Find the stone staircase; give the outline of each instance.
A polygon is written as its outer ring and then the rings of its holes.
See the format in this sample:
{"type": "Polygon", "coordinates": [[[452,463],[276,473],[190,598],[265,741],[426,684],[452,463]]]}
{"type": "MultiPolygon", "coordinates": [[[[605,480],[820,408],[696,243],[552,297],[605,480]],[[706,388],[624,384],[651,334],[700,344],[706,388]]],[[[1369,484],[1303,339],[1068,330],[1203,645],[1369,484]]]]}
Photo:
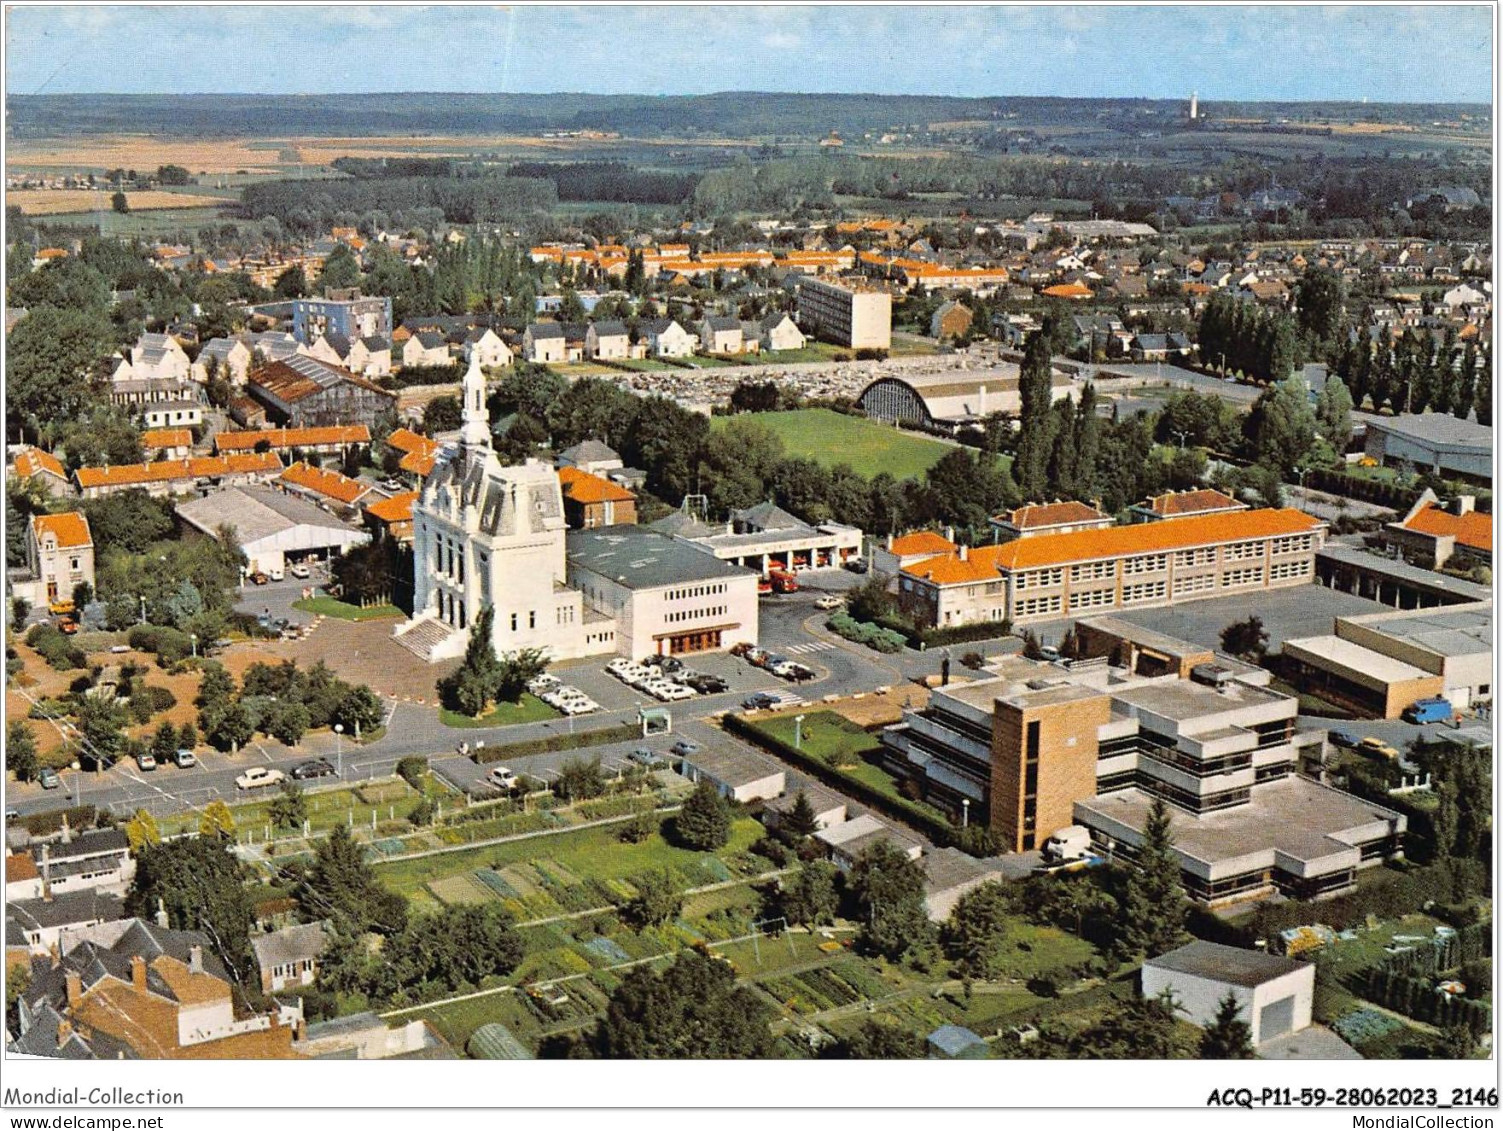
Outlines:
{"type": "Polygon", "coordinates": [[[457,631],[435,618],[430,618],[402,627],[394,636],[395,642],[426,662],[432,662],[435,651],[445,644],[457,631]]]}

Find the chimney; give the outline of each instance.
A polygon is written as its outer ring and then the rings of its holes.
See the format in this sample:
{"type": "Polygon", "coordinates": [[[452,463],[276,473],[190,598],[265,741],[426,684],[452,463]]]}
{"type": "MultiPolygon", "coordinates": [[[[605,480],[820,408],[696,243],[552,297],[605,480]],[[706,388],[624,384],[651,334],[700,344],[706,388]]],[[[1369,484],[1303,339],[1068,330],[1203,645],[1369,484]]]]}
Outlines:
{"type": "Polygon", "coordinates": [[[67,1043],[71,1038],[73,1031],[71,1021],[66,1018],[60,1018],[57,1027],[56,1043],[60,1047],[67,1043]]]}
{"type": "Polygon", "coordinates": [[[190,972],[194,974],[204,974],[202,946],[194,944],[190,949],[189,966],[190,972]]]}
{"type": "Polygon", "coordinates": [[[62,818],[61,839],[62,844],[71,844],[72,840],[72,832],[68,820],[66,811],[62,818]]]}
{"type": "Polygon", "coordinates": [[[1476,500],[1474,495],[1464,494],[1456,496],[1453,503],[1453,507],[1454,513],[1458,516],[1462,516],[1474,512],[1476,500]]]}
{"type": "Polygon", "coordinates": [[[169,928],[170,922],[163,899],[159,896],[157,909],[155,915],[155,921],[158,927],[165,929],[169,928]]]}
{"type": "Polygon", "coordinates": [[[891,552],[894,542],[894,534],[890,531],[886,538],[886,549],[891,552]]]}
{"type": "Polygon", "coordinates": [[[77,1005],[82,995],[81,975],[75,971],[70,971],[65,974],[66,997],[67,1006],[71,1008],[77,1005]]]}
{"type": "Polygon", "coordinates": [[[130,964],[132,984],[137,991],[145,992],[147,985],[147,970],[145,958],[140,955],[132,955],[130,964]]]}
{"type": "Polygon", "coordinates": [[[944,536],[947,541],[954,542],[954,530],[953,526],[948,526],[944,528],[944,536]]]}
{"type": "Polygon", "coordinates": [[[959,560],[963,562],[968,561],[968,553],[969,547],[963,543],[959,548],[959,560]]]}

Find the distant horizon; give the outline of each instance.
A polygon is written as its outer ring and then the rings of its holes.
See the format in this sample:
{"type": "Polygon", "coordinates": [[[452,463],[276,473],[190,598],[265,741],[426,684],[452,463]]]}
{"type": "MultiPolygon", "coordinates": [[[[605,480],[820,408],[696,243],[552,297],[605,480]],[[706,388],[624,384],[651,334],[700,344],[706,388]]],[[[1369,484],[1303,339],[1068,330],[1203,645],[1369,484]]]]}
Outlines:
{"type": "Polygon", "coordinates": [[[1396,99],[1207,97],[1196,92],[1157,96],[1114,94],[1079,95],[1067,94],[1004,94],[962,95],[933,92],[887,92],[852,90],[784,90],[732,89],[686,93],[647,94],[642,92],[556,89],[544,91],[349,90],[331,91],[131,91],[87,90],[32,94],[9,92],[6,98],[74,98],[78,97],[157,98],[337,98],[374,96],[480,98],[503,97],[533,98],[566,97],[666,99],[709,98],[733,96],[779,97],[798,96],[821,97],[943,99],[968,101],[1019,100],[1187,102],[1191,93],[1197,94],[1200,108],[1225,103],[1244,105],[1407,106],[1443,106],[1492,108],[1491,102],[1462,99],[1396,99]]]}
{"type": "Polygon", "coordinates": [[[5,11],[6,95],[62,94],[271,96],[445,94],[581,94],[685,98],[713,93],[832,94],[973,98],[1183,99],[1196,90],[1209,102],[1340,102],[1375,105],[1492,105],[1493,6],[1481,4],[1362,6],[1245,5],[1135,6],[1021,5],[551,6],[524,4],[506,6],[9,5],[5,11]]]}

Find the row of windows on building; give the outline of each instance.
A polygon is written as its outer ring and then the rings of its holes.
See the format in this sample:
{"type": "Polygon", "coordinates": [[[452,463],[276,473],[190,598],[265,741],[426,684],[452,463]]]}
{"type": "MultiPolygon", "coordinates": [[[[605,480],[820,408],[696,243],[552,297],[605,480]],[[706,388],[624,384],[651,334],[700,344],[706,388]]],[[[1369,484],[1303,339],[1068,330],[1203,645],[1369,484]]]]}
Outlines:
{"type": "Polygon", "coordinates": [[[669,613],[664,616],[664,623],[673,624],[706,617],[727,615],[728,607],[723,605],[702,608],[694,610],[686,610],[669,613]]]}
{"type": "Polygon", "coordinates": [[[724,594],[727,590],[727,583],[715,583],[666,591],[665,599],[669,602],[694,599],[706,596],[724,594]]]}
{"type": "MultiPolygon", "coordinates": [[[[1219,561],[1241,561],[1265,557],[1265,551],[1275,555],[1309,551],[1313,544],[1312,536],[1307,534],[1230,544],[1220,548],[1220,558],[1216,547],[1201,547],[1175,552],[1172,556],[1174,565],[1178,568],[1212,565],[1219,561]]],[[[1069,567],[1068,573],[1071,583],[1117,577],[1119,562],[1124,575],[1160,572],[1168,568],[1170,554],[1149,554],[1117,559],[1107,559],[1080,563],[1069,567]]],[[[1049,567],[1017,573],[1015,587],[1019,590],[1057,586],[1063,582],[1065,567],[1049,567]]]]}

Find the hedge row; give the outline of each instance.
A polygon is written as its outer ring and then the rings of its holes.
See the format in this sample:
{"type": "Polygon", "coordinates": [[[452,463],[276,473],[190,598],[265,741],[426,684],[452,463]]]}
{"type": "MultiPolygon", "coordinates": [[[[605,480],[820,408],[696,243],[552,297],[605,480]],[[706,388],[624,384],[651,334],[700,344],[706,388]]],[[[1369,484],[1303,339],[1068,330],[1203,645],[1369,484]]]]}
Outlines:
{"type": "Polygon", "coordinates": [[[631,724],[621,724],[616,726],[600,728],[574,733],[560,733],[542,738],[507,744],[489,745],[471,750],[471,758],[478,763],[484,764],[522,756],[576,749],[584,747],[627,741],[640,737],[640,728],[631,724]]]}
{"type": "Polygon", "coordinates": [[[1263,904],[1256,910],[1248,927],[1247,944],[1257,937],[1269,938],[1284,929],[1314,922],[1326,923],[1338,930],[1362,925],[1370,914],[1387,920],[1420,910],[1429,902],[1439,906],[1451,904],[1455,893],[1455,877],[1445,863],[1422,868],[1384,869],[1353,891],[1320,901],[1290,900],[1277,904],[1263,904]]]}
{"type": "Polygon", "coordinates": [[[909,802],[894,798],[859,780],[842,773],[825,762],[768,733],[740,715],[728,714],[721,721],[727,731],[767,750],[785,761],[795,764],[826,785],[847,796],[912,826],[941,846],[949,846],[955,843],[960,830],[909,802]]]}
{"type": "Polygon", "coordinates": [[[839,612],[828,619],[826,627],[845,639],[868,646],[880,652],[889,654],[901,651],[906,641],[905,635],[901,632],[870,622],[857,621],[847,613],[839,612]]]}
{"type": "Polygon", "coordinates": [[[1349,497],[1387,507],[1399,512],[1406,511],[1423,492],[1409,488],[1400,487],[1394,484],[1324,468],[1316,468],[1308,473],[1305,485],[1325,492],[1349,497]]]}
{"type": "Polygon", "coordinates": [[[1012,625],[1009,620],[972,623],[943,628],[924,629],[918,635],[923,647],[928,648],[1012,636],[1012,625]]]}

